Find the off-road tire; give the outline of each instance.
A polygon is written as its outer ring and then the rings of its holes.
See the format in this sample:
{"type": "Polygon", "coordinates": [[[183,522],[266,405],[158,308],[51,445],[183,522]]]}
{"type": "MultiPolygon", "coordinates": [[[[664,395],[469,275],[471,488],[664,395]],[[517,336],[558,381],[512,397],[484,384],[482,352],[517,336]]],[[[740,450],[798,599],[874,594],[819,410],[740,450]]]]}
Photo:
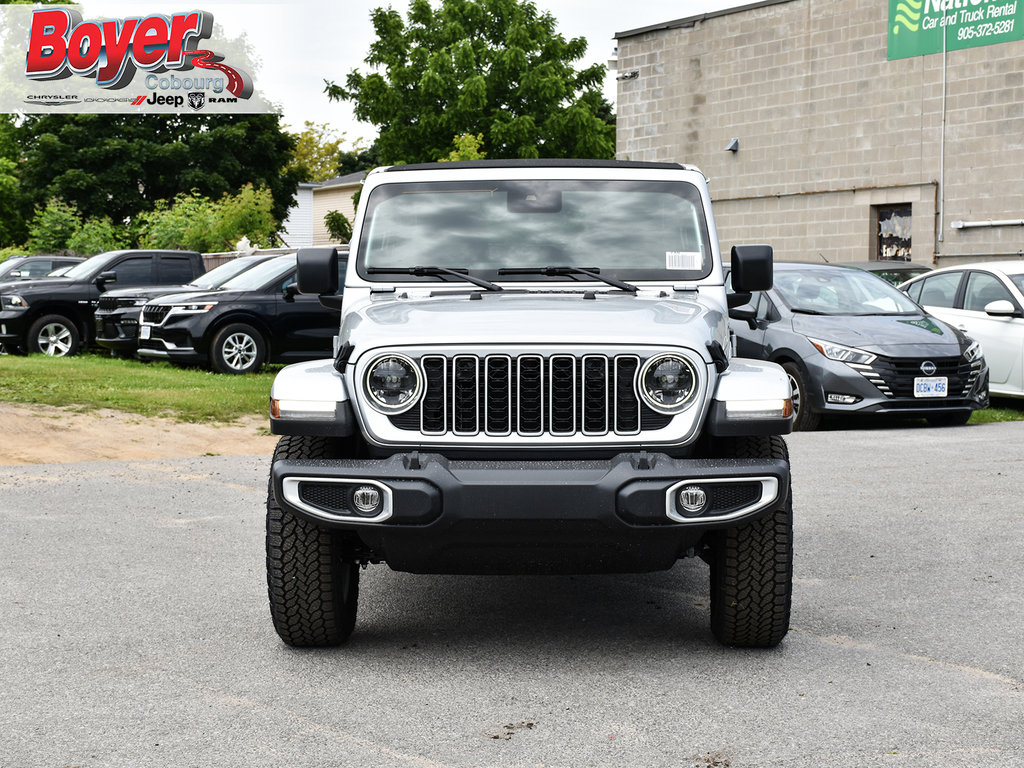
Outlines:
{"type": "Polygon", "coordinates": [[[49,314],[41,317],[34,322],[29,329],[26,339],[26,346],[31,353],[40,353],[56,357],[69,357],[77,354],[81,345],[81,335],[74,321],[62,315],[56,314],[49,314]]]}
{"type": "Polygon", "coordinates": [[[218,330],[211,343],[210,352],[211,365],[217,372],[231,374],[244,374],[257,372],[263,367],[267,357],[267,343],[260,332],[246,323],[232,323],[218,330]]]}
{"type": "MultiPolygon", "coordinates": [[[[283,508],[277,501],[271,481],[268,493],[266,532],[267,572],[270,609],[275,629],[285,644],[297,647],[322,647],[342,644],[348,640],[354,628],[358,602],[359,564],[343,558],[343,549],[337,535],[283,508]]],[[[337,458],[338,452],[335,442],[321,437],[285,436],[280,439],[273,460],[337,458]]]]}
{"type": "Polygon", "coordinates": [[[782,366],[790,381],[793,392],[793,404],[795,415],[793,427],[794,431],[814,431],[821,422],[821,415],[811,410],[811,405],[808,393],[808,386],[806,377],[800,366],[792,362],[784,362],[782,366]]]}
{"type": "MultiPolygon", "coordinates": [[[[747,524],[715,532],[709,535],[706,556],[710,565],[711,628],[715,637],[726,646],[768,648],[776,646],[788,632],[791,608],[793,547],[792,498],[790,488],[785,506],[747,524]]],[[[788,450],[781,436],[737,438],[722,442],[721,453],[730,458],[772,458],[788,460],[788,450]]]]}

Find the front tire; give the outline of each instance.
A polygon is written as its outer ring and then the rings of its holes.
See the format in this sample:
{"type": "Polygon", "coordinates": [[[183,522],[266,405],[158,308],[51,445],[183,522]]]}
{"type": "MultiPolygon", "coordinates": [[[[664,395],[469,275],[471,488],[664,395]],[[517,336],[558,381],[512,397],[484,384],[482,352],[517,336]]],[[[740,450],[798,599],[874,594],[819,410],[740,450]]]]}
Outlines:
{"type": "MultiPolygon", "coordinates": [[[[768,648],[776,646],[788,632],[791,608],[793,539],[791,488],[784,507],[746,524],[709,534],[706,555],[710,566],[711,629],[715,637],[726,646],[768,648]]],[[[727,443],[723,452],[732,458],[772,458],[788,460],[788,450],[781,436],[738,438],[727,443]]]]}
{"type": "Polygon", "coordinates": [[[237,374],[255,373],[261,369],[267,357],[267,345],[262,335],[249,325],[242,323],[233,323],[219,330],[212,341],[210,358],[214,369],[220,373],[237,374]]]}
{"type": "MultiPolygon", "coordinates": [[[[353,630],[357,612],[359,577],[359,563],[343,557],[344,549],[338,536],[283,508],[277,501],[271,480],[267,503],[266,542],[269,603],[275,629],[285,644],[296,647],[327,647],[346,643],[353,630]]],[[[319,437],[285,436],[278,443],[272,460],[337,458],[333,441],[319,437]]]]}
{"type": "Polygon", "coordinates": [[[30,328],[27,337],[27,344],[29,351],[56,357],[67,357],[76,355],[79,350],[81,339],[79,331],[74,322],[61,315],[51,314],[42,317],[35,321],[30,328]]]}
{"type": "Polygon", "coordinates": [[[782,366],[788,377],[791,385],[793,406],[795,415],[793,427],[794,431],[812,431],[817,428],[821,420],[821,415],[812,411],[808,390],[807,380],[802,370],[795,362],[784,362],[782,366]]]}

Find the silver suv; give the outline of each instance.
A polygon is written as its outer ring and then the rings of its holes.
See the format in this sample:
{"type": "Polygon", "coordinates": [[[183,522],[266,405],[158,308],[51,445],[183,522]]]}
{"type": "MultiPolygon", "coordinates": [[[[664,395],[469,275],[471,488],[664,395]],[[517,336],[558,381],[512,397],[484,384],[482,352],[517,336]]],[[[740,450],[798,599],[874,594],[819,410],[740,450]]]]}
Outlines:
{"type": "MultiPolygon", "coordinates": [[[[343,644],[354,629],[360,567],[381,562],[398,571],[439,574],[630,573],[669,569],[679,558],[698,557],[710,564],[711,631],[727,645],[765,647],[777,645],[788,630],[792,568],[792,520],[788,455],[783,438],[792,428],[791,386],[779,365],[733,357],[723,270],[705,177],[684,165],[599,161],[524,160],[416,165],[377,169],[368,175],[361,196],[344,286],[338,285],[338,253],[330,247],[299,250],[299,289],[342,311],[334,358],[289,366],[279,373],[272,388],[271,426],[282,437],[273,457],[267,519],[267,560],[271,612],[277,633],[291,646],[343,644]]],[[[758,245],[732,248],[733,305],[772,285],[771,247],[758,245]]]]}

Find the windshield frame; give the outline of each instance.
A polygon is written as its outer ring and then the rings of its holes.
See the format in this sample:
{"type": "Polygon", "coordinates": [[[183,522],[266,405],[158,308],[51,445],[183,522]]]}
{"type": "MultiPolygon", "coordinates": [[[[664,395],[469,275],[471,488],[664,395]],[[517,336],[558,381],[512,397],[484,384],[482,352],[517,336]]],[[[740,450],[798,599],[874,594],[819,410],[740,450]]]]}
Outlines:
{"type": "MultiPolygon", "coordinates": [[[[685,179],[661,180],[561,178],[505,178],[485,180],[406,181],[376,185],[360,203],[366,207],[362,215],[355,268],[357,276],[368,283],[399,282],[442,284],[456,279],[435,275],[401,275],[370,272],[370,268],[387,266],[395,268],[434,265],[456,270],[493,283],[513,283],[576,282],[594,287],[595,280],[585,274],[508,274],[500,271],[508,268],[543,267],[598,268],[602,276],[630,283],[642,282],[677,283],[703,280],[713,273],[717,243],[712,242],[704,203],[699,187],[685,179]],[[457,263],[459,258],[446,259],[427,245],[421,249],[422,255],[415,264],[401,265],[374,263],[371,248],[374,217],[382,205],[400,196],[434,191],[450,193],[487,192],[491,194],[500,190],[508,193],[507,210],[512,215],[541,216],[559,212],[553,206],[546,208],[546,193],[582,191],[627,194],[634,192],[668,194],[681,198],[691,205],[696,222],[690,233],[696,233],[701,263],[699,269],[652,268],[610,267],[603,263],[599,249],[590,249],[587,253],[577,252],[575,262],[543,257],[543,263],[520,263],[496,262],[486,267],[457,263]],[[540,189],[535,203],[523,203],[521,190],[540,189]],[[537,209],[524,208],[533,204],[537,209]]],[[[539,237],[540,247],[558,247],[560,243],[539,237]]],[[[618,253],[627,253],[626,249],[620,248],[618,253]]]]}
{"type": "Polygon", "coordinates": [[[289,254],[273,258],[256,265],[242,272],[222,284],[216,291],[235,292],[260,291],[274,285],[285,278],[290,270],[294,270],[296,266],[296,254],[289,254]]]}

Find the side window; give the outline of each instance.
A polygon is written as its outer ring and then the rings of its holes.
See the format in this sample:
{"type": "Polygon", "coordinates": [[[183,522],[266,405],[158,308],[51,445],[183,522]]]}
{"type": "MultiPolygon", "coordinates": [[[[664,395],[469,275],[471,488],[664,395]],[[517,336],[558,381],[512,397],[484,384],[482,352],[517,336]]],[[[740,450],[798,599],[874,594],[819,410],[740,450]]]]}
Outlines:
{"type": "Polygon", "coordinates": [[[32,277],[43,276],[49,273],[54,267],[52,261],[37,261],[25,265],[21,270],[21,277],[32,277]]]}
{"type": "Polygon", "coordinates": [[[956,272],[944,273],[926,278],[913,286],[910,294],[920,305],[949,308],[953,308],[962,273],[957,270],[956,272]],[[919,294],[915,295],[918,290],[919,294]]]}
{"type": "Polygon", "coordinates": [[[118,263],[113,269],[117,275],[116,287],[139,285],[145,285],[153,282],[152,271],[153,260],[149,257],[137,257],[127,259],[118,263]]]}
{"type": "Polygon", "coordinates": [[[173,256],[164,256],[160,258],[159,273],[159,282],[163,284],[186,284],[194,278],[191,262],[187,257],[173,256]]]}
{"type": "Polygon", "coordinates": [[[974,271],[968,274],[964,303],[964,309],[973,311],[984,312],[985,306],[993,301],[1006,300],[1013,302],[1013,298],[1008,289],[993,275],[983,272],[974,271]]]}

